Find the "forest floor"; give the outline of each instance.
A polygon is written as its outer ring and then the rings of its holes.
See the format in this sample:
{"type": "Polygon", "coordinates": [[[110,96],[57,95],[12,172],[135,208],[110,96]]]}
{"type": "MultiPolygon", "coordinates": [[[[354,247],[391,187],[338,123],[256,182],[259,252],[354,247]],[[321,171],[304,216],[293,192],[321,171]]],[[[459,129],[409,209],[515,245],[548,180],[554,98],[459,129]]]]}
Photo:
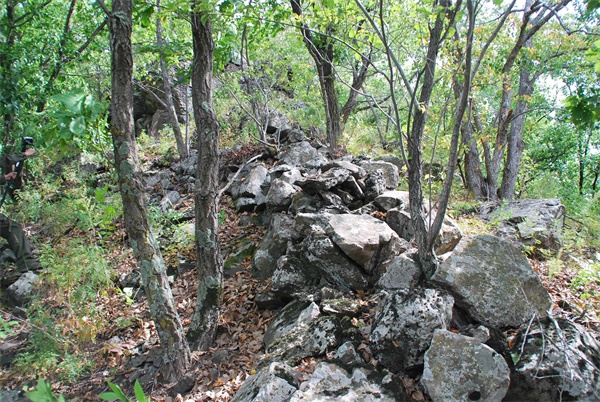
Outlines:
{"type": "MultiPolygon", "coordinates": [[[[146,395],[157,401],[228,401],[247,378],[254,373],[265,352],[262,337],[275,312],[268,310],[259,310],[253,302],[254,296],[267,290],[270,282],[253,278],[250,274],[251,262],[249,257],[226,275],[223,309],[216,342],[210,350],[193,353],[193,364],[186,381],[178,385],[162,383],[156,369],[160,346],[145,299],[141,294],[128,300],[129,305],[125,309],[123,295],[117,292],[99,297],[98,309],[103,312],[105,322],[95,341],[86,344],[86,355],[93,359],[93,372],[74,383],[64,383],[52,378],[46,379],[52,384],[55,395],[62,394],[69,400],[99,400],[98,395],[109,390],[107,380],[120,385],[126,394],[133,395],[133,383],[137,378],[144,385],[146,395]],[[186,394],[183,398],[177,394],[186,394]]],[[[594,281],[574,286],[575,270],[564,270],[550,275],[546,261],[531,259],[532,264],[555,301],[554,315],[568,317],[596,331],[600,331],[597,313],[600,305],[600,286],[594,281]]],[[[225,198],[222,208],[226,217],[220,228],[220,243],[225,255],[236,251],[236,246],[249,240],[258,246],[265,228],[251,223],[240,225],[240,217],[233,208],[229,199],[225,198]]],[[[195,307],[196,291],[196,274],[194,269],[184,270],[174,259],[166,256],[167,264],[171,271],[179,271],[172,283],[172,291],[184,326],[188,325],[195,307]]],[[[128,275],[137,266],[129,250],[122,247],[115,251],[114,260],[121,261],[116,268],[119,275],[128,275]]],[[[20,389],[26,385],[36,385],[31,378],[17,378],[6,369],[0,372],[0,388],[5,389],[20,389]]],[[[31,327],[26,319],[12,329],[13,333],[4,339],[4,343],[21,343],[25,346],[31,327]]],[[[407,378],[405,382],[409,400],[416,401],[428,400],[417,383],[407,378]]],[[[311,372],[320,359],[306,359],[300,367],[307,374],[311,372]]],[[[115,240],[124,235],[122,227],[115,234],[115,240]]],[[[364,324],[369,325],[373,315],[363,318],[364,324]]],[[[189,261],[193,261],[193,256],[183,256],[189,261]]]]}

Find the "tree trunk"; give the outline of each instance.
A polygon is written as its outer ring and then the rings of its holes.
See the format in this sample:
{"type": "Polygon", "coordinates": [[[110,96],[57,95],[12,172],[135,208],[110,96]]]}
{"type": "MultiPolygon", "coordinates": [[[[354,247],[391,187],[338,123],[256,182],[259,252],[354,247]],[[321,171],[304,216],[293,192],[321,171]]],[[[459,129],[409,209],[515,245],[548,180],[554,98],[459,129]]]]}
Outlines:
{"type": "Polygon", "coordinates": [[[428,109],[435,81],[435,68],[442,34],[444,17],[443,13],[438,13],[434,26],[430,31],[429,41],[426,61],[423,71],[423,82],[418,101],[418,106],[414,107],[413,125],[408,140],[408,153],[409,157],[408,172],[409,202],[411,217],[415,232],[415,241],[417,245],[420,265],[427,279],[431,277],[435,271],[436,263],[432,244],[428,242],[429,227],[426,222],[423,213],[422,166],[422,141],[428,115],[428,109]]]}
{"type": "Polygon", "coordinates": [[[137,145],[135,141],[133,115],[133,63],[131,41],[132,17],[132,7],[131,0],[113,0],[109,24],[110,28],[112,62],[111,123],[116,168],[123,205],[123,212],[127,234],[139,267],[145,292],[163,351],[163,360],[161,366],[161,373],[166,381],[173,381],[179,378],[189,366],[191,357],[179,316],[175,307],[166,272],[166,267],[158,245],[150,227],[137,154],[137,145]]]}
{"type": "MultiPolygon", "coordinates": [[[[171,125],[176,142],[179,155],[182,160],[188,157],[188,148],[180,127],[173,99],[173,86],[171,78],[164,59],[163,51],[161,49],[160,60],[160,65],[163,81],[163,86],[165,97],[165,101],[167,108],[167,113],[170,125],[171,125]]],[[[162,49],[164,48],[165,44],[162,33],[163,31],[160,16],[157,20],[156,25],[157,45],[162,49]]],[[[160,0],[157,2],[157,10],[160,14],[160,0]]]]}
{"type": "MultiPolygon", "coordinates": [[[[299,23],[299,28],[303,36],[303,40],[316,66],[320,84],[321,94],[324,104],[326,119],[326,128],[327,142],[332,149],[337,149],[343,132],[345,123],[356,106],[358,92],[364,83],[370,60],[362,57],[362,65],[354,76],[348,99],[343,108],[340,108],[337,90],[335,86],[336,80],[335,69],[333,64],[334,52],[332,36],[335,28],[333,24],[329,24],[325,34],[321,34],[319,42],[314,40],[313,33],[305,23],[299,23]]],[[[293,13],[302,17],[302,11],[300,0],[290,0],[293,13]]]]}
{"type": "Polygon", "coordinates": [[[195,200],[197,269],[198,279],[197,304],[187,335],[189,341],[193,349],[206,349],[211,345],[215,338],[220,316],[220,307],[223,296],[223,263],[218,242],[218,196],[219,186],[218,169],[219,127],[212,103],[212,78],[214,45],[210,20],[207,14],[197,10],[197,4],[193,4],[191,19],[193,40],[193,50],[194,58],[192,76],[192,94],[194,114],[197,130],[198,157],[195,200]]]}
{"type": "Polygon", "coordinates": [[[536,78],[531,76],[529,72],[526,68],[522,68],[520,76],[519,97],[510,129],[506,154],[506,160],[503,173],[503,177],[499,195],[501,199],[509,200],[513,199],[515,189],[519,171],[522,154],[525,148],[525,144],[523,140],[523,130],[530,97],[533,93],[534,83],[536,78]]]}

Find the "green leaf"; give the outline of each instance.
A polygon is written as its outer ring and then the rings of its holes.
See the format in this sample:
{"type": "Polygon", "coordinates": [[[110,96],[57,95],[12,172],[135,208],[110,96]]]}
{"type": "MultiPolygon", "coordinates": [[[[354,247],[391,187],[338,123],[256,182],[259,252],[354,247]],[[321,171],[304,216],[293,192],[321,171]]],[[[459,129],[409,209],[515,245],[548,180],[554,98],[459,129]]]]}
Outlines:
{"type": "Polygon", "coordinates": [[[81,135],[85,132],[86,128],[86,124],[85,117],[81,116],[79,116],[71,121],[69,125],[69,127],[70,131],[77,135],[81,135]]]}
{"type": "Polygon", "coordinates": [[[129,402],[129,400],[125,394],[123,392],[119,386],[109,381],[107,381],[108,386],[110,387],[113,392],[107,392],[99,395],[99,398],[105,400],[119,400],[123,402],[129,402]]]}
{"type": "Polygon", "coordinates": [[[52,99],[60,103],[69,111],[73,113],[80,113],[82,106],[82,102],[85,96],[84,92],[77,91],[73,92],[64,94],[59,94],[52,97],[52,99]]]}
{"type": "Polygon", "coordinates": [[[136,380],[134,386],[134,392],[138,402],[149,402],[149,401],[144,392],[138,380],[136,380]]]}

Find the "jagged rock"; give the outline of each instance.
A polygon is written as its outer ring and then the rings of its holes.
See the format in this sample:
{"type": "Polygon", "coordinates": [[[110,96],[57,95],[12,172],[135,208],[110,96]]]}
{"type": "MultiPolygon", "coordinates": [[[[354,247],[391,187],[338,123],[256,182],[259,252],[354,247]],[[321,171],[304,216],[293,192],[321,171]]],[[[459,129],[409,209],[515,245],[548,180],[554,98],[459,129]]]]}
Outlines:
{"type": "Polygon", "coordinates": [[[300,192],[300,189],[296,186],[288,183],[280,179],[274,179],[272,182],[267,194],[266,199],[267,208],[273,212],[280,212],[287,211],[291,203],[294,196],[300,192]]]}
{"type": "Polygon", "coordinates": [[[269,176],[267,168],[259,163],[247,165],[237,178],[233,184],[229,187],[228,192],[234,200],[241,198],[256,198],[263,193],[263,188],[268,182],[269,176]]]}
{"type": "Polygon", "coordinates": [[[257,202],[255,198],[243,197],[239,198],[234,201],[234,206],[237,212],[250,212],[254,211],[257,206],[257,202]]]}
{"type": "Polygon", "coordinates": [[[378,171],[382,171],[381,172],[385,181],[385,187],[389,189],[395,189],[399,184],[399,172],[398,167],[391,163],[383,161],[364,161],[359,165],[366,170],[368,174],[378,171]]]}
{"type": "Polygon", "coordinates": [[[271,283],[271,291],[274,293],[283,297],[289,297],[302,292],[309,291],[317,285],[322,278],[322,274],[318,269],[308,262],[306,257],[293,248],[290,248],[290,254],[280,257],[277,262],[277,267],[272,276],[271,283]]]}
{"type": "Polygon", "coordinates": [[[365,180],[364,185],[364,201],[367,203],[372,201],[386,190],[386,180],[381,170],[375,170],[377,171],[370,172],[365,180]]]}
{"type": "Polygon", "coordinates": [[[270,228],[267,234],[262,240],[255,253],[253,259],[253,264],[252,275],[257,278],[262,279],[269,278],[273,273],[277,267],[277,260],[286,253],[288,241],[299,235],[293,233],[294,219],[288,215],[282,214],[273,214],[271,219],[270,228]]]}
{"type": "Polygon", "coordinates": [[[319,194],[322,200],[324,205],[324,210],[321,212],[329,212],[335,214],[341,214],[350,212],[348,208],[343,201],[341,197],[336,194],[328,191],[324,191],[319,194]]]}
{"type": "Polygon", "coordinates": [[[302,188],[307,194],[314,195],[322,191],[328,190],[346,181],[350,175],[350,171],[342,168],[333,168],[321,174],[308,176],[297,181],[296,184],[302,188]]]}
{"type": "MultiPolygon", "coordinates": [[[[410,291],[414,290],[422,279],[422,272],[420,268],[410,255],[406,253],[395,257],[386,263],[382,269],[383,273],[375,286],[380,289],[391,290],[397,290],[410,291]]],[[[406,242],[406,249],[410,245],[406,242]]]]}
{"type": "Polygon", "coordinates": [[[510,371],[503,357],[477,339],[453,333],[444,329],[435,329],[431,345],[424,356],[424,370],[421,380],[433,402],[458,401],[502,401],[508,389],[510,381],[510,371]]]}
{"type": "Polygon", "coordinates": [[[517,327],[526,322],[535,314],[539,317],[544,317],[552,305],[551,298],[525,256],[512,243],[490,235],[479,235],[474,237],[463,239],[458,245],[451,256],[440,264],[431,280],[435,284],[450,291],[455,297],[457,305],[479,322],[496,328],[517,327]]]}
{"type": "Polygon", "coordinates": [[[383,401],[394,402],[398,400],[393,396],[388,395],[384,389],[378,384],[369,380],[370,372],[363,368],[354,368],[351,373],[333,363],[325,362],[321,362],[316,368],[309,380],[300,385],[300,389],[292,395],[290,402],[311,401],[355,401],[368,402],[383,401]]]}
{"type": "Polygon", "coordinates": [[[280,337],[293,330],[298,327],[307,326],[321,315],[319,308],[313,301],[312,303],[295,300],[287,305],[281,310],[279,312],[267,328],[263,337],[263,342],[267,348],[280,337]]]}
{"type": "Polygon", "coordinates": [[[463,237],[462,232],[456,223],[451,217],[445,216],[443,221],[442,226],[434,244],[434,250],[437,255],[441,255],[452,251],[460,241],[463,237]]]}
{"type": "Polygon", "coordinates": [[[327,158],[323,155],[307,141],[300,141],[302,142],[293,143],[287,146],[285,150],[280,154],[279,159],[282,163],[300,168],[317,169],[327,162],[327,158]]]}
{"type": "Polygon", "coordinates": [[[329,169],[340,168],[349,171],[352,176],[357,180],[363,179],[367,174],[366,170],[359,166],[349,161],[343,160],[334,160],[323,165],[322,167],[323,171],[328,171],[329,169]]]}
{"type": "Polygon", "coordinates": [[[301,252],[312,266],[320,271],[323,277],[333,286],[342,291],[361,290],[367,289],[368,279],[361,267],[340,250],[332,240],[324,232],[314,231],[302,243],[302,248],[301,252]]]}
{"type": "Polygon", "coordinates": [[[558,250],[562,245],[561,237],[566,211],[559,199],[528,199],[510,202],[495,209],[493,204],[483,205],[481,214],[484,219],[493,222],[498,223],[496,231],[498,236],[510,239],[516,239],[524,245],[537,249],[543,249],[558,250]]]}
{"type": "Polygon", "coordinates": [[[21,305],[25,304],[32,295],[34,285],[38,282],[39,276],[33,272],[29,271],[22,274],[17,281],[12,284],[7,288],[8,294],[15,302],[16,304],[21,305]]]}
{"type": "Polygon", "coordinates": [[[278,362],[274,362],[261,370],[246,380],[233,397],[230,402],[285,402],[289,401],[290,397],[298,388],[300,384],[299,373],[287,364],[278,362]]]}
{"type": "Polygon", "coordinates": [[[306,326],[298,326],[277,339],[266,349],[267,354],[265,357],[266,361],[282,361],[292,365],[298,364],[303,359],[311,356],[315,357],[324,355],[328,351],[338,346],[340,342],[340,336],[344,329],[341,320],[334,316],[321,316],[316,319],[306,326]]]}
{"type": "Polygon", "coordinates": [[[373,273],[378,264],[402,251],[404,246],[397,235],[386,223],[367,215],[343,214],[299,214],[296,219],[299,233],[307,234],[314,233],[314,226],[319,226],[332,241],[338,247],[350,258],[369,274],[373,273]]]}
{"type": "Polygon", "coordinates": [[[555,319],[546,318],[540,321],[534,319],[531,324],[523,325],[513,343],[512,353],[516,361],[511,377],[511,385],[505,400],[506,401],[600,401],[600,343],[595,335],[583,327],[568,320],[559,318],[555,319]]]}
{"type": "Polygon", "coordinates": [[[393,372],[414,370],[423,364],[423,354],[429,346],[435,329],[446,329],[452,317],[453,298],[449,295],[434,289],[418,289],[410,294],[396,291],[388,293],[380,302],[372,326],[373,328],[370,335],[371,345],[375,357],[382,366],[393,372]]]}
{"type": "Polygon", "coordinates": [[[394,208],[401,210],[408,209],[409,205],[409,195],[408,191],[395,191],[386,191],[381,194],[374,199],[373,202],[378,208],[384,212],[386,212],[394,208]]]}
{"type": "Polygon", "coordinates": [[[386,223],[402,238],[410,242],[414,237],[415,233],[413,225],[411,221],[411,216],[409,211],[404,209],[392,208],[387,211],[386,218],[386,223]]]}
{"type": "Polygon", "coordinates": [[[334,360],[335,359],[345,366],[354,366],[364,364],[364,361],[358,353],[352,343],[348,341],[341,345],[337,350],[334,356],[334,360]]]}
{"type": "Polygon", "coordinates": [[[276,166],[269,171],[272,180],[279,179],[285,182],[293,185],[298,180],[302,179],[302,174],[298,168],[288,165],[282,164],[276,166]]]}

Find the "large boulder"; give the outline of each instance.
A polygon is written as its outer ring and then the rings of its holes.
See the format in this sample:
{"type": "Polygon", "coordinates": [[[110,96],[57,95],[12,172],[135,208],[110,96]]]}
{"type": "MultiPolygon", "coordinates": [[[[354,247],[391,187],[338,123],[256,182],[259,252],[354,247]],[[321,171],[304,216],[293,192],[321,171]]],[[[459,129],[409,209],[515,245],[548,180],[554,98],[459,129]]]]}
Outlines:
{"type": "Polygon", "coordinates": [[[421,380],[433,402],[458,401],[480,401],[500,402],[508,391],[510,380],[510,371],[506,362],[503,357],[488,346],[482,343],[477,339],[453,333],[444,329],[435,329],[431,344],[424,357],[424,370],[421,380]]]}
{"type": "Polygon", "coordinates": [[[314,321],[320,316],[320,311],[318,306],[313,301],[312,303],[296,300],[291,302],[279,311],[277,315],[269,325],[263,337],[263,340],[267,348],[275,342],[280,337],[299,327],[307,326],[314,321]]]}
{"type": "Polygon", "coordinates": [[[455,298],[456,304],[478,322],[495,328],[518,327],[535,316],[544,318],[552,305],[552,299],[520,249],[509,242],[493,235],[479,235],[461,240],[451,256],[442,262],[431,279],[431,282],[449,291],[455,298]]]}
{"type": "Polygon", "coordinates": [[[533,320],[531,325],[523,325],[513,342],[512,354],[516,362],[511,378],[511,386],[504,401],[596,401],[600,400],[600,343],[595,335],[583,327],[568,320],[559,318],[547,318],[543,320],[533,320]]]}
{"type": "Polygon", "coordinates": [[[494,223],[497,235],[508,238],[512,240],[516,239],[525,246],[535,249],[543,249],[558,250],[562,245],[562,231],[566,214],[566,210],[559,199],[526,199],[513,201],[496,208],[493,204],[483,205],[481,213],[482,217],[488,221],[494,223]]]}
{"type": "Polygon", "coordinates": [[[382,366],[394,372],[417,370],[423,363],[423,356],[430,344],[435,329],[446,329],[452,318],[453,297],[443,292],[432,289],[419,289],[409,294],[397,291],[388,293],[379,303],[370,334],[371,346],[375,357],[382,366]]]}

